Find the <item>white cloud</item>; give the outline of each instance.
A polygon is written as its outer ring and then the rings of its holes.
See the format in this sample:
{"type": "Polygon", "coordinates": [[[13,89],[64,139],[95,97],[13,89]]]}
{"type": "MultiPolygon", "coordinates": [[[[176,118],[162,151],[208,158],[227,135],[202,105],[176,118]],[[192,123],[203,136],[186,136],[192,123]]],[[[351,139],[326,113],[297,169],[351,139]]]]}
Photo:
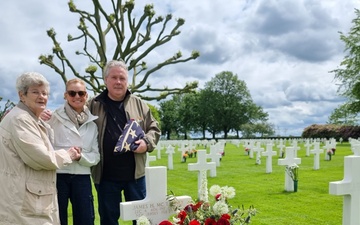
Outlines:
{"type": "MultiPolygon", "coordinates": [[[[173,39],[170,43],[152,52],[146,60],[149,66],[154,65],[172,56],[175,52],[181,51],[186,58],[193,50],[199,50],[201,54],[198,60],[166,67],[152,75],[148,81],[154,87],[181,87],[190,81],[198,81],[200,88],[220,71],[230,71],[246,82],[254,101],[269,113],[270,122],[276,126],[279,135],[300,135],[303,129],[313,123],[325,123],[332,110],[344,100],[335,94],[337,86],[334,82],[334,74],[328,73],[339,65],[344,55],[344,46],[339,37],[338,31],[347,32],[351,26],[351,20],[355,17],[354,8],[359,8],[360,2],[353,0],[349,1],[337,0],[318,1],[312,0],[285,1],[271,0],[240,1],[236,0],[221,1],[189,0],[177,1],[168,0],[136,1],[134,14],[141,16],[144,4],[153,3],[157,16],[172,13],[174,19],[181,17],[185,19],[185,25],[181,27],[181,34],[173,39]]],[[[49,28],[53,27],[63,48],[77,67],[82,70],[88,65],[88,61],[84,58],[74,56],[73,51],[82,49],[82,42],[67,43],[67,34],[77,35],[78,16],[69,12],[66,1],[57,1],[50,4],[45,0],[34,0],[30,2],[14,0],[0,2],[0,27],[2,31],[0,38],[0,78],[1,96],[16,102],[15,79],[21,72],[33,70],[43,73],[49,80],[52,85],[50,104],[54,107],[62,103],[63,82],[58,75],[49,68],[38,63],[38,55],[51,53],[52,43],[46,32],[49,28]]],[[[92,10],[91,4],[75,0],[75,4],[84,9],[92,10]]],[[[108,49],[115,47],[115,40],[109,40],[108,49]]]]}

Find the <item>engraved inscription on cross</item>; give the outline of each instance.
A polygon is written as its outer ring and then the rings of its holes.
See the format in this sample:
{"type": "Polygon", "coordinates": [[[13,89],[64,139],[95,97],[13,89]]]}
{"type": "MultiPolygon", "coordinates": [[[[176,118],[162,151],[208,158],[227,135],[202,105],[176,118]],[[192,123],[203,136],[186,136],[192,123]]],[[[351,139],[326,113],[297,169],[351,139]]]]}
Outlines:
{"type": "MultiPolygon", "coordinates": [[[[167,171],[166,167],[162,166],[156,167],[149,167],[145,168],[146,190],[147,194],[145,199],[136,201],[122,202],[120,204],[120,216],[122,220],[127,221],[131,220],[135,220],[142,216],[147,217],[150,221],[152,225],[158,225],[161,221],[166,220],[170,217],[169,216],[175,213],[169,205],[167,198],[167,171]]],[[[178,196],[177,199],[181,205],[181,207],[184,207],[191,202],[191,197],[187,196],[178,196]]]]}

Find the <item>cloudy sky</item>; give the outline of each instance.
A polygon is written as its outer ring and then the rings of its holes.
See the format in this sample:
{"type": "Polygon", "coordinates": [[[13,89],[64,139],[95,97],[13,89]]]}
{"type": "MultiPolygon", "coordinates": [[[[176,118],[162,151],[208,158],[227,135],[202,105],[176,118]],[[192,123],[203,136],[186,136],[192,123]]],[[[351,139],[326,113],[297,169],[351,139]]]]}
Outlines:
{"type": "MultiPolygon", "coordinates": [[[[153,87],[183,87],[188,81],[198,81],[200,88],[219,72],[230,71],[238,75],[239,79],[245,81],[255,103],[269,113],[269,121],[275,125],[276,133],[280,135],[301,135],[304,128],[312,124],[324,124],[333,110],[345,100],[336,94],[337,87],[332,70],[337,68],[344,56],[344,45],[339,38],[339,31],[346,33],[350,30],[351,22],[355,17],[354,8],[360,8],[360,0],[328,0],[324,1],[312,0],[210,0],[137,0],[134,12],[136,16],[140,16],[145,4],[153,3],[157,16],[172,13],[174,18],[185,18],[185,25],[181,27],[181,34],[172,40],[170,44],[153,52],[147,60],[150,65],[161,62],[180,50],[185,57],[193,50],[199,50],[201,55],[197,60],[168,67],[154,75],[149,80],[153,87]]],[[[63,103],[62,95],[64,87],[60,76],[47,67],[38,63],[38,55],[51,53],[52,43],[45,31],[52,27],[56,30],[58,39],[79,70],[85,68],[89,63],[86,59],[72,56],[71,53],[82,48],[82,42],[70,45],[66,40],[68,34],[77,34],[78,16],[69,12],[66,1],[31,0],[33,1],[14,0],[0,2],[0,81],[0,95],[6,100],[19,101],[15,90],[15,78],[25,71],[39,71],[51,82],[51,96],[48,107],[54,108],[63,103]]],[[[74,0],[79,8],[91,9],[91,1],[74,0]]]]}

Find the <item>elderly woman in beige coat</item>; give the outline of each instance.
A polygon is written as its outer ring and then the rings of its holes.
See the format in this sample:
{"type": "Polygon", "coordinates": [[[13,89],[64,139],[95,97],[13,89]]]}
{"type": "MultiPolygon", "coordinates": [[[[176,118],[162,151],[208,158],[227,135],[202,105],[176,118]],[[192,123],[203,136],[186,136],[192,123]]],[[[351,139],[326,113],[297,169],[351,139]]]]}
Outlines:
{"type": "Polygon", "coordinates": [[[47,124],[40,119],[40,113],[46,108],[49,92],[49,83],[41,74],[32,72],[22,74],[17,80],[16,86],[20,100],[18,104],[6,115],[0,123],[0,220],[0,224],[5,225],[56,225],[60,224],[59,220],[56,189],[56,170],[67,165],[80,158],[80,149],[76,147],[54,151],[51,142],[53,138],[52,131],[47,124]]]}

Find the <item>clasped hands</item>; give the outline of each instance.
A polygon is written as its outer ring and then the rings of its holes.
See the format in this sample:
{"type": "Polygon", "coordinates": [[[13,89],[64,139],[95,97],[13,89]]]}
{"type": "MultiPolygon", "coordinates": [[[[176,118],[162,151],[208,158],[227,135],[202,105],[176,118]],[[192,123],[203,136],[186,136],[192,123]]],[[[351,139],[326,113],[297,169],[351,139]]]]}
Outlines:
{"type": "Polygon", "coordinates": [[[79,147],[72,147],[68,149],[67,152],[69,155],[72,161],[79,161],[81,157],[81,148],[79,147]]]}

